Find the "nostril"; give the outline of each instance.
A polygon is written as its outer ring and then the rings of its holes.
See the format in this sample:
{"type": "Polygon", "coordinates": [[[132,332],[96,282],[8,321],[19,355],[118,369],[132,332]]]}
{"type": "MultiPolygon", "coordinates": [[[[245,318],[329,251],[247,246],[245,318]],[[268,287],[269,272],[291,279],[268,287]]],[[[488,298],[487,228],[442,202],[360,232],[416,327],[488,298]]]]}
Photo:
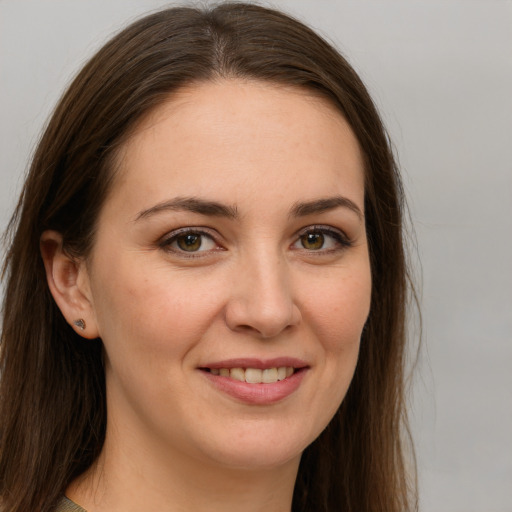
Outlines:
{"type": "Polygon", "coordinates": [[[237,332],[251,334],[264,338],[271,338],[301,322],[301,314],[291,295],[287,292],[284,285],[276,292],[276,286],[272,286],[273,294],[266,290],[241,290],[226,304],[225,315],[225,321],[230,330],[237,332]]]}

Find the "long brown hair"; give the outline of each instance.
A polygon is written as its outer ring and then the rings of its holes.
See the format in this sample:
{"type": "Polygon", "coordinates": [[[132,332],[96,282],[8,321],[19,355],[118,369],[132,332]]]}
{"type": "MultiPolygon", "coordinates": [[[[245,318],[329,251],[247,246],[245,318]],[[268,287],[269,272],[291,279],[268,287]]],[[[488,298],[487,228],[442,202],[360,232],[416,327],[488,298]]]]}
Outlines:
{"type": "Polygon", "coordinates": [[[107,415],[101,339],[85,343],[67,324],[50,295],[39,250],[39,238],[45,229],[59,230],[69,253],[85,257],[93,244],[97,218],[110,186],[115,182],[114,157],[120,145],[141,118],[168,98],[173,91],[192,83],[224,77],[242,77],[305,88],[329,99],[347,120],[358,140],[365,158],[365,208],[373,284],[370,316],[363,332],[358,366],[346,397],[331,423],[302,456],[293,501],[293,511],[397,512],[416,509],[415,480],[407,476],[403,440],[407,425],[404,400],[405,310],[409,290],[403,240],[403,196],[401,182],[385,130],[369,94],[354,70],[336,50],[303,24],[279,12],[254,5],[229,3],[204,10],[185,7],[167,9],[144,17],[115,36],[83,68],[60,101],[36,149],[26,183],[7,233],[8,250],[3,272],[6,283],[1,355],[0,420],[0,493],[3,512],[50,511],[69,483],[91,465],[103,447],[107,415]]]}

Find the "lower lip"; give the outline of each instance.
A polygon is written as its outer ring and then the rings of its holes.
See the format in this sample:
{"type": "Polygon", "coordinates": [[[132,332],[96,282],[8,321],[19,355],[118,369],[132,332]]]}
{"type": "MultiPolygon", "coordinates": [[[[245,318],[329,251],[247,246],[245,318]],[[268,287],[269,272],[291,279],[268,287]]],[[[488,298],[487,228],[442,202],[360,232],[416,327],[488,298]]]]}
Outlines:
{"type": "Polygon", "coordinates": [[[218,376],[206,371],[201,370],[205,377],[219,390],[242,402],[253,405],[266,405],[278,402],[286,398],[299,388],[308,368],[301,368],[292,375],[280,381],[274,383],[258,384],[251,384],[226,377],[218,376]]]}

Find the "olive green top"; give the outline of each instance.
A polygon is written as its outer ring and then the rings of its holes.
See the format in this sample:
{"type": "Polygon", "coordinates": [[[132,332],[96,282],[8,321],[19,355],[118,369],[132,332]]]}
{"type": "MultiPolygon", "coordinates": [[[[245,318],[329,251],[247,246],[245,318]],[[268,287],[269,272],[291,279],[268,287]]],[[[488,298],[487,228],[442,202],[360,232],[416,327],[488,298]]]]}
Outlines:
{"type": "Polygon", "coordinates": [[[66,497],[63,497],[59,502],[56,507],[55,512],[86,512],[85,510],[70,500],[66,497]]]}

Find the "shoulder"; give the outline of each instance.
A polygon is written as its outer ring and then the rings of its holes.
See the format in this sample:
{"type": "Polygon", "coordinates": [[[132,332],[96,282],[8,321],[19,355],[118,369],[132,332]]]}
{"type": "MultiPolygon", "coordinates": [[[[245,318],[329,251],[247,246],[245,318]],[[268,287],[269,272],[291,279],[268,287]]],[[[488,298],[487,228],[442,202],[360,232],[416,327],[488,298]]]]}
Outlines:
{"type": "Polygon", "coordinates": [[[70,500],[66,497],[62,497],[54,511],[55,512],[86,512],[85,510],[70,500]]]}

